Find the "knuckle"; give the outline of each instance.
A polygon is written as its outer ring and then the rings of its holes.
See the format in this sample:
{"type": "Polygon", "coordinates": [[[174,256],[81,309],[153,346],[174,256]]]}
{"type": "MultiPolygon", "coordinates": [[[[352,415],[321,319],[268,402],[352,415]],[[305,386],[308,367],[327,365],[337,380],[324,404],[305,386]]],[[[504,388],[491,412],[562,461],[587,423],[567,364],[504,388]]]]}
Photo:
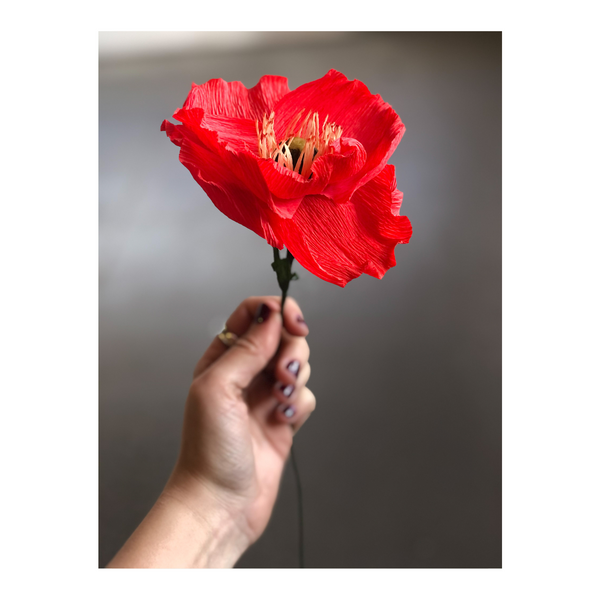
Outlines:
{"type": "Polygon", "coordinates": [[[293,355],[302,362],[307,362],[310,356],[310,349],[308,344],[305,338],[296,337],[288,340],[286,344],[285,352],[286,356],[289,355],[293,355]]]}
{"type": "Polygon", "coordinates": [[[236,352],[242,352],[250,355],[256,357],[263,359],[265,358],[265,350],[262,346],[257,339],[251,336],[242,336],[237,342],[234,348],[236,352]]]}
{"type": "Polygon", "coordinates": [[[305,404],[306,408],[309,413],[314,411],[316,407],[316,398],[313,392],[309,388],[304,388],[303,400],[303,404],[305,404]]]}
{"type": "Polygon", "coordinates": [[[310,350],[307,339],[305,337],[288,334],[289,335],[285,337],[292,350],[297,353],[306,360],[310,352],[310,350]]]}
{"type": "Polygon", "coordinates": [[[301,380],[303,384],[307,383],[310,377],[311,373],[311,367],[310,363],[306,363],[302,369],[302,376],[301,380]]]}
{"type": "Polygon", "coordinates": [[[252,337],[244,336],[238,340],[236,345],[238,350],[242,350],[248,353],[255,354],[260,354],[260,347],[258,343],[252,337]]]}
{"type": "Polygon", "coordinates": [[[297,385],[298,389],[306,385],[310,377],[311,368],[309,363],[305,363],[307,364],[303,365],[298,374],[297,385]]]}
{"type": "Polygon", "coordinates": [[[289,302],[289,305],[295,307],[297,310],[299,307],[298,303],[293,296],[287,296],[286,301],[287,302],[289,302]]]}
{"type": "Polygon", "coordinates": [[[208,393],[210,393],[216,390],[220,387],[220,382],[213,372],[209,370],[194,379],[190,388],[190,394],[196,397],[200,397],[208,393]]]}
{"type": "Polygon", "coordinates": [[[241,303],[239,308],[242,308],[251,309],[249,308],[260,303],[261,299],[259,296],[251,296],[247,298],[241,303]]]}

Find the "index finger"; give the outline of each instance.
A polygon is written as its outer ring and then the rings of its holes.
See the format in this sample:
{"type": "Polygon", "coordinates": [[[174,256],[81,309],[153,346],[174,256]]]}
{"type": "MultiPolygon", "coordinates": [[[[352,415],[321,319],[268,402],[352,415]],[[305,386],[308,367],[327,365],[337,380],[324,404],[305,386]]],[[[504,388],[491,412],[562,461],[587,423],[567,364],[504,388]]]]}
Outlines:
{"type": "MultiPolygon", "coordinates": [[[[236,309],[226,321],[226,326],[229,331],[239,336],[243,335],[251,325],[258,309],[264,302],[272,306],[281,306],[281,298],[277,296],[258,296],[246,298],[236,309]]],[[[284,306],[284,317],[283,322],[284,328],[292,335],[305,337],[309,331],[297,302],[291,297],[287,297],[284,306]]],[[[226,352],[228,348],[219,338],[215,337],[202,357],[197,364],[193,374],[194,379],[198,376],[226,352]]]]}

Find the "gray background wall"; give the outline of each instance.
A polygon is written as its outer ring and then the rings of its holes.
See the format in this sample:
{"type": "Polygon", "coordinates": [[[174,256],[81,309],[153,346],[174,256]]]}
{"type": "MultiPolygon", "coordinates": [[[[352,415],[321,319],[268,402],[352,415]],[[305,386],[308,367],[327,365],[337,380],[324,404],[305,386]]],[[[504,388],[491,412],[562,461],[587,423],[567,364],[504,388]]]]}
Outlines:
{"type": "MultiPolygon", "coordinates": [[[[380,281],[364,275],[342,289],[320,280],[300,267],[291,292],[301,305],[310,328],[312,377],[308,386],[315,392],[319,406],[295,440],[304,485],[307,567],[501,567],[501,33],[409,33],[285,34],[271,33],[244,45],[200,46],[149,55],[101,54],[99,99],[100,173],[100,465],[99,566],[106,564],[149,510],[165,483],[177,455],[183,406],[194,365],[220,324],[245,296],[279,293],[270,265],[271,250],[262,239],[221,215],[177,159],[178,151],[158,128],[182,104],[192,83],[219,77],[253,86],[264,73],[288,76],[291,90],[336,68],[352,79],[357,78],[394,107],[408,128],[391,161],[397,168],[398,188],[404,192],[403,213],[410,218],[415,231],[410,244],[396,248],[397,265],[380,281]]],[[[240,560],[238,567],[296,567],[296,506],[294,480],[287,469],[271,523],[263,537],[240,560]]]]}

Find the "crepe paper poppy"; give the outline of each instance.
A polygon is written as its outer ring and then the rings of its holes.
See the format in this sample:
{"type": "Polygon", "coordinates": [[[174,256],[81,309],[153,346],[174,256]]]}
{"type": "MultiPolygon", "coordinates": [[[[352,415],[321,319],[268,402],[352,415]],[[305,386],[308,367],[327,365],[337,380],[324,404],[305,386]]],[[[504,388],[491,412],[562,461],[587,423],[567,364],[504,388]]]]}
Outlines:
{"type": "Polygon", "coordinates": [[[230,218],[257,233],[275,248],[275,269],[281,282],[292,277],[291,269],[280,263],[279,250],[287,246],[290,266],[294,257],[308,270],[322,279],[343,287],[364,272],[380,279],[395,263],[394,246],[409,242],[413,230],[408,217],[399,215],[403,194],[396,189],[395,169],[387,162],[404,134],[405,126],[393,109],[358,80],[351,81],[333,69],[323,77],[290,91],[285,77],[266,75],[250,90],[241,83],[214,79],[202,85],[194,84],[183,106],[172,115],[181,125],[163,121],[161,128],[180,149],[179,157],[218,209],[230,218]]]}

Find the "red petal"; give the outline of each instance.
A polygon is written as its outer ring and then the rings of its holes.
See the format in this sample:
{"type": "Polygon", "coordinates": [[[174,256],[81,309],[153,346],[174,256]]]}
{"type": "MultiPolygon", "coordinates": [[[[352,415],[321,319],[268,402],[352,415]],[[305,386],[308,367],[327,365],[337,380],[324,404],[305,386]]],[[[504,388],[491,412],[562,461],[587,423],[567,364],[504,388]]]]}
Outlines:
{"type": "Polygon", "coordinates": [[[331,69],[323,78],[303,85],[282,97],[275,107],[276,118],[275,123],[277,135],[281,138],[285,136],[287,127],[302,109],[318,112],[322,123],[327,115],[329,121],[342,127],[344,137],[353,138],[361,143],[367,154],[367,159],[360,172],[327,188],[323,193],[337,202],[346,202],[355,190],[381,171],[398,144],[405,130],[405,126],[389,104],[385,103],[379,95],[372,95],[364,84],[358,80],[350,81],[341,73],[331,69]]]}
{"type": "Polygon", "coordinates": [[[271,222],[275,217],[268,207],[266,201],[271,196],[258,166],[256,157],[248,154],[229,151],[216,142],[217,133],[199,129],[197,134],[185,125],[174,126],[166,120],[161,127],[173,142],[181,147],[179,158],[219,210],[231,219],[245,226],[267,240],[269,244],[282,248],[282,242],[273,230],[271,222]]]}
{"type": "Polygon", "coordinates": [[[314,163],[310,179],[303,176],[277,163],[271,159],[260,159],[259,162],[261,170],[269,188],[273,194],[280,198],[287,199],[302,199],[305,195],[319,194],[328,183],[332,169],[331,165],[327,163],[314,163]]]}
{"type": "Polygon", "coordinates": [[[334,150],[333,154],[324,155],[315,161],[315,167],[319,165],[321,161],[328,163],[331,167],[332,174],[329,179],[329,184],[337,183],[346,179],[359,172],[364,165],[367,159],[367,155],[362,145],[356,140],[349,138],[340,138],[332,144],[334,150]]]}
{"type": "Polygon", "coordinates": [[[412,233],[412,227],[407,217],[393,214],[398,196],[393,166],[388,164],[379,175],[357,190],[350,202],[338,204],[322,196],[306,197],[292,219],[281,219],[278,229],[285,244],[297,260],[306,268],[320,278],[343,287],[351,280],[364,273],[380,278],[395,264],[394,248],[399,243],[408,243],[412,233]]]}
{"type": "MultiPolygon", "coordinates": [[[[180,109],[174,115],[186,128],[191,139],[213,149],[228,166],[232,174],[237,176],[240,181],[246,181],[249,189],[275,212],[285,218],[291,218],[304,195],[320,193],[328,182],[332,167],[325,163],[314,168],[312,177],[308,179],[270,160],[257,158],[257,146],[256,127],[253,121],[245,119],[212,116],[205,113],[203,109],[195,108],[186,110],[180,109]],[[247,147],[252,144],[252,151],[247,147]]],[[[162,128],[173,127],[166,120],[162,128]]],[[[170,136],[175,143],[180,134],[170,136]]],[[[239,202],[246,202],[245,198],[241,197],[239,202]]]]}
{"type": "Polygon", "coordinates": [[[255,121],[249,119],[245,119],[216,116],[207,114],[201,109],[196,109],[186,110],[180,109],[172,116],[193,129],[197,127],[207,129],[216,133],[218,142],[231,150],[238,151],[248,151],[258,156],[258,144],[255,121]]]}
{"type": "Polygon", "coordinates": [[[160,127],[160,131],[165,131],[172,142],[176,145],[181,146],[182,141],[183,137],[177,126],[173,124],[166,120],[164,120],[160,127]]]}
{"type": "Polygon", "coordinates": [[[278,76],[267,75],[262,77],[253,88],[248,89],[239,81],[227,82],[222,79],[213,79],[202,85],[193,84],[192,88],[184,105],[183,109],[201,108],[211,115],[257,120],[262,118],[265,113],[269,114],[279,99],[289,92],[287,78],[278,76]]]}

